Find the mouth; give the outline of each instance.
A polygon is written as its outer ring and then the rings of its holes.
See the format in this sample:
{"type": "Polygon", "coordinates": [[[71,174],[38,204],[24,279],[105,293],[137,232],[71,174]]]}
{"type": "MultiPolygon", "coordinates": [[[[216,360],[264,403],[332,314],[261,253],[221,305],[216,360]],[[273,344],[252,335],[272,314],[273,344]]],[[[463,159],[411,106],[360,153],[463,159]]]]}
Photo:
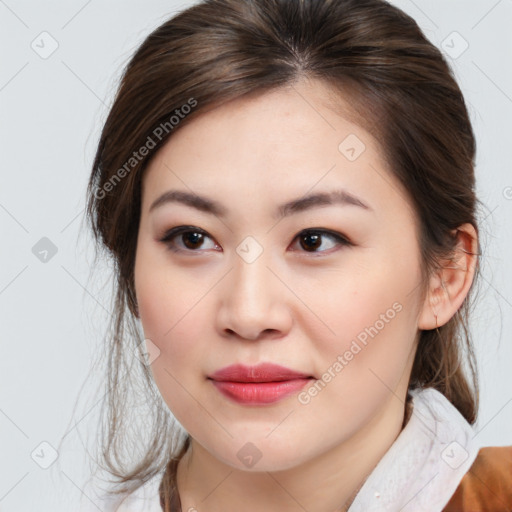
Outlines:
{"type": "Polygon", "coordinates": [[[301,389],[309,382],[315,378],[305,373],[295,371],[285,367],[269,363],[263,363],[256,366],[232,365],[217,371],[208,378],[219,392],[231,400],[240,404],[255,405],[263,405],[277,402],[295,393],[301,389]]]}

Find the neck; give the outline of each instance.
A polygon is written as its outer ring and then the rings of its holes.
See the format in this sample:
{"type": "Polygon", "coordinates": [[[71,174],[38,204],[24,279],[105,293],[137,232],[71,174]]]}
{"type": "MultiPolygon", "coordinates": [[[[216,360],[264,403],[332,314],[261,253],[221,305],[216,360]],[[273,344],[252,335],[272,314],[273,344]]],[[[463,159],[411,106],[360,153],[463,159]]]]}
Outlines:
{"type": "Polygon", "coordinates": [[[279,510],[283,512],[302,512],[307,509],[322,512],[340,512],[347,511],[366,479],[397,437],[404,425],[404,405],[393,396],[371,421],[349,439],[308,461],[290,469],[267,472],[248,471],[236,469],[220,461],[193,439],[188,450],[178,464],[177,475],[177,485],[183,511],[234,512],[242,509],[246,512],[261,512],[271,510],[279,510]]]}

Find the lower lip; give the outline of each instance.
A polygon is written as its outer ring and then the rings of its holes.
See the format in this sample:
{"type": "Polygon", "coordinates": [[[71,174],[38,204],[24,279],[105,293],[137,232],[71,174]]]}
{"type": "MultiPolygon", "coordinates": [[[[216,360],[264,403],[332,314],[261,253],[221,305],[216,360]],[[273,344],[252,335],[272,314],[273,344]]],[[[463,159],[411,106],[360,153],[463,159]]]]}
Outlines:
{"type": "Polygon", "coordinates": [[[291,380],[275,382],[249,383],[244,382],[220,381],[212,381],[216,388],[224,395],[238,403],[247,404],[269,404],[279,401],[303,388],[312,379],[308,378],[300,378],[291,380]]]}

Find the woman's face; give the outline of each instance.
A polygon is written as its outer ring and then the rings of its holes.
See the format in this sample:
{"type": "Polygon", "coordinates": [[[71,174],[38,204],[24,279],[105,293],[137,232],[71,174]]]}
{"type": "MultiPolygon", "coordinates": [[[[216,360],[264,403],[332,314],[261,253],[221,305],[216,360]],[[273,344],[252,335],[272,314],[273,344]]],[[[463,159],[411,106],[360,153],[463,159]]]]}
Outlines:
{"type": "Polygon", "coordinates": [[[179,129],[153,159],[145,172],[135,269],[135,285],[141,323],[153,361],[150,369],[168,407],[196,442],[216,458],[239,469],[277,470],[290,468],[358,438],[370,425],[395,423],[403,410],[423,302],[420,296],[421,267],[415,214],[399,183],[391,176],[375,139],[367,132],[331,111],[324,103],[327,93],[320,81],[303,84],[226,104],[208,112],[179,129]],[[181,193],[172,200],[157,200],[170,191],[181,193]],[[259,367],[263,362],[278,365],[290,371],[259,367]],[[170,230],[185,225],[186,232],[177,232],[163,241],[170,230]],[[216,373],[233,364],[241,367],[216,373]]]}

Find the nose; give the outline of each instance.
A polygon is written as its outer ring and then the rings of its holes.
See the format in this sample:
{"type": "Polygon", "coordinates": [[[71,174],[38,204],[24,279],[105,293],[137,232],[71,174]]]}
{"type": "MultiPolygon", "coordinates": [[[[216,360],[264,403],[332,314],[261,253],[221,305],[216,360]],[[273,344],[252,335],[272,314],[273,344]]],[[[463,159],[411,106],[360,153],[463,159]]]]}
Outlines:
{"type": "Polygon", "coordinates": [[[246,340],[259,340],[265,338],[278,338],[284,336],[290,330],[292,323],[291,309],[288,303],[291,299],[289,291],[269,264],[267,259],[262,255],[250,264],[237,256],[232,269],[223,281],[217,320],[218,328],[223,336],[236,337],[246,340]]]}

